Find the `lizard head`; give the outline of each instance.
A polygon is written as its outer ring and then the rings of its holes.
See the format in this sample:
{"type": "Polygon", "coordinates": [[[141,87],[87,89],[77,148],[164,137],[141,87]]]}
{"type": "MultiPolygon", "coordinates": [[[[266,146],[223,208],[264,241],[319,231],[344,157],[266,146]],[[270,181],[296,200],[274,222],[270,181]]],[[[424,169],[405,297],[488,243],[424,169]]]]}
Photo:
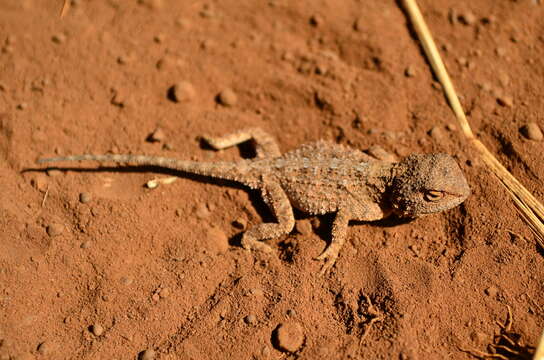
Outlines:
{"type": "Polygon", "coordinates": [[[390,200],[394,213],[402,217],[416,217],[446,210],[461,204],[470,194],[470,189],[464,175],[456,162],[449,154],[429,154],[425,155],[410,155],[397,164],[396,174],[393,180],[390,200]]]}

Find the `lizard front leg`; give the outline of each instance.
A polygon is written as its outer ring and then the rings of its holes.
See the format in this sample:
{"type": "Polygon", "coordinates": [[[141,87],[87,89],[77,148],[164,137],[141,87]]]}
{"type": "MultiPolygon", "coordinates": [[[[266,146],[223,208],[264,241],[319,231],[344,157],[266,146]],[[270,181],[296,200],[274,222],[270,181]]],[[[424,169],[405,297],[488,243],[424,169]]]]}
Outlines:
{"type": "Polygon", "coordinates": [[[274,252],[271,247],[260,241],[270,238],[274,238],[290,232],[294,228],[295,221],[292,207],[287,196],[284,191],[278,183],[269,183],[264,185],[262,190],[263,198],[270,208],[277,219],[278,223],[263,223],[255,226],[246,231],[242,237],[241,244],[245,249],[258,250],[268,253],[274,252]]]}
{"type": "Polygon", "coordinates": [[[328,247],[316,259],[325,261],[320,272],[320,275],[327,273],[332,267],[335,263],[338,257],[339,253],[345,242],[348,228],[348,224],[351,217],[349,212],[345,209],[341,207],[336,214],[332,229],[332,240],[328,247]]]}
{"type": "Polygon", "coordinates": [[[336,214],[332,229],[332,241],[322,254],[315,259],[325,261],[320,273],[322,275],[329,271],[335,263],[338,257],[339,253],[345,242],[348,229],[348,224],[350,220],[365,221],[374,221],[382,219],[386,217],[390,214],[389,210],[383,208],[379,205],[363,199],[356,201],[348,202],[339,208],[336,214]]]}
{"type": "Polygon", "coordinates": [[[281,154],[276,140],[269,134],[259,128],[248,128],[225,136],[217,137],[203,137],[204,140],[212,147],[217,150],[220,150],[237,145],[246,141],[253,140],[256,148],[257,157],[260,158],[281,156],[281,154]]]}

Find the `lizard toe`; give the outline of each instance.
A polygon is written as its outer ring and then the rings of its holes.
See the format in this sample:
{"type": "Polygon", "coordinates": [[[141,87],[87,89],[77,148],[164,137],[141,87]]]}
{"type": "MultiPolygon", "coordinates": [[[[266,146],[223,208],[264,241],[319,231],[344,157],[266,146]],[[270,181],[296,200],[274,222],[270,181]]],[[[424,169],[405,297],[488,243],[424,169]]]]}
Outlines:
{"type": "Polygon", "coordinates": [[[274,252],[273,248],[266,244],[262,242],[246,236],[245,235],[242,239],[242,247],[247,250],[261,251],[261,252],[269,254],[275,253],[274,252]]]}

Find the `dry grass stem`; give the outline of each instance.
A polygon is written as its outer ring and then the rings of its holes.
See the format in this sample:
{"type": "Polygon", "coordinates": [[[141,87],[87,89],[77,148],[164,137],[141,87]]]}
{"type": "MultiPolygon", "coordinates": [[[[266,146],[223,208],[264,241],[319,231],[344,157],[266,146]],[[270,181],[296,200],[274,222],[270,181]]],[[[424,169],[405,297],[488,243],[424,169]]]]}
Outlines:
{"type": "Polygon", "coordinates": [[[500,180],[507,190],[522,215],[523,219],[527,222],[534,233],[540,246],[544,248],[544,206],[514,177],[474,135],[467,120],[461,104],[432,37],[429,30],[415,1],[416,0],[401,0],[408,14],[427,56],[436,75],[443,87],[447,98],[459,122],[464,135],[469,139],[479,153],[483,161],[500,180]]]}
{"type": "Polygon", "coordinates": [[[533,360],[544,360],[544,333],[543,333],[540,339],[539,344],[534,355],[533,360]]]}
{"type": "Polygon", "coordinates": [[[66,14],[67,13],[70,6],[69,2],[71,1],[69,0],[64,0],[64,2],[61,10],[60,17],[61,18],[63,18],[66,14]]]}

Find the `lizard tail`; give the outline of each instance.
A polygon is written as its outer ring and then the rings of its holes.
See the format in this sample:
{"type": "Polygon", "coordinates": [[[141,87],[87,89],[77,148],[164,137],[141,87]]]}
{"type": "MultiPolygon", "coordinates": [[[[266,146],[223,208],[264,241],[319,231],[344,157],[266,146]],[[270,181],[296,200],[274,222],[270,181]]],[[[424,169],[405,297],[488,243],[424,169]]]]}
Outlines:
{"type": "Polygon", "coordinates": [[[122,163],[135,163],[140,165],[155,166],[173,170],[216,178],[230,180],[247,184],[251,186],[254,179],[250,174],[250,167],[251,161],[247,160],[243,160],[236,162],[201,162],[162,157],[142,155],[131,155],[109,154],[102,155],[84,154],[82,155],[75,155],[62,157],[44,158],[38,160],[37,163],[42,163],[66,161],[92,161],[122,163]]]}

